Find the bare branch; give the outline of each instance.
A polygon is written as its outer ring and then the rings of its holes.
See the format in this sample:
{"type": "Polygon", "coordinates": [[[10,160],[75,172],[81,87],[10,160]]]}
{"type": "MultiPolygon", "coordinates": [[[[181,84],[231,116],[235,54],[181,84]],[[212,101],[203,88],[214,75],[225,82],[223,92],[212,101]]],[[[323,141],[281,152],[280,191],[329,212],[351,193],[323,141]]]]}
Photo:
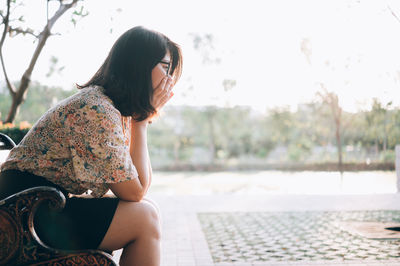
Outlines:
{"type": "Polygon", "coordinates": [[[47,27],[47,29],[51,29],[56,21],[69,9],[75,5],[78,1],[79,0],[73,0],[71,3],[67,4],[63,4],[60,2],[61,3],[59,8],[53,16],[49,21],[44,30],[42,31],[45,31],[47,27]]]}
{"type": "Polygon", "coordinates": [[[20,27],[16,28],[9,27],[9,31],[10,35],[15,36],[19,34],[23,34],[24,35],[28,34],[33,36],[37,38],[40,36],[35,34],[34,35],[34,31],[32,29],[28,28],[24,30],[21,28],[20,27]],[[12,33],[15,33],[15,35],[12,35],[12,33]]]}
{"type": "Polygon", "coordinates": [[[20,18],[9,19],[9,22],[19,21],[20,22],[25,22],[23,18],[23,16],[18,17],[20,18]]]}
{"type": "Polygon", "coordinates": [[[25,72],[23,76],[24,83],[25,82],[29,82],[33,69],[42,50],[48,38],[51,34],[51,30],[55,23],[65,12],[76,4],[78,0],[73,0],[71,3],[67,4],[60,4],[59,8],[55,13],[49,20],[42,31],[41,32],[38,37],[38,43],[30,62],[29,66],[25,72]]]}
{"type": "Polygon", "coordinates": [[[51,33],[50,36],[61,36],[62,34],[58,32],[56,33],[51,33]]]}
{"type": "Polygon", "coordinates": [[[18,111],[20,105],[23,101],[26,95],[32,73],[39,56],[48,38],[51,34],[51,30],[57,20],[69,9],[76,4],[78,0],[74,0],[67,4],[61,4],[51,19],[49,19],[43,30],[42,30],[37,39],[38,41],[37,45],[30,61],[28,67],[25,71],[22,77],[19,85],[18,90],[13,97],[13,101],[8,115],[6,121],[13,121],[18,111]]]}
{"type": "Polygon", "coordinates": [[[389,10],[399,23],[400,23],[400,20],[395,13],[391,8],[389,5],[387,6],[389,10]]]}
{"type": "Polygon", "coordinates": [[[17,9],[18,8],[22,6],[24,6],[23,2],[18,2],[18,5],[15,1],[12,9],[11,11],[10,9],[10,14],[15,14],[15,12],[17,9]]]}
{"type": "Polygon", "coordinates": [[[10,10],[11,0],[7,0],[7,9],[6,14],[3,21],[4,21],[4,28],[1,39],[0,40],[0,59],[3,71],[7,86],[9,90],[11,95],[14,97],[15,93],[16,95],[16,90],[15,86],[11,83],[8,77],[4,61],[2,50],[5,40],[6,35],[9,29],[9,24],[10,10]]]}

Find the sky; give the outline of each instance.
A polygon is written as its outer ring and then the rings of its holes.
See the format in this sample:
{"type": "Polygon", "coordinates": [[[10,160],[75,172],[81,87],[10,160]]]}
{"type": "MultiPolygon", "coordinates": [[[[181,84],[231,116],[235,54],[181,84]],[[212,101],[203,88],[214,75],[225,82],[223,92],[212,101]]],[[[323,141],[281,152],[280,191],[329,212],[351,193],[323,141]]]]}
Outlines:
{"type": "MultiPolygon", "coordinates": [[[[108,1],[84,0],[83,4],[89,15],[78,21],[75,27],[70,22],[70,13],[58,20],[52,32],[62,33],[49,38],[33,73],[32,80],[38,80],[43,84],[60,86],[70,90],[74,83],[85,83],[100,66],[116,39],[129,28],[140,25],[162,32],[181,46],[184,58],[184,67],[181,79],[174,89],[175,94],[169,105],[211,105],[225,106],[246,105],[262,112],[275,107],[288,106],[294,111],[299,104],[316,100],[316,92],[321,91],[321,85],[338,94],[341,105],[347,111],[369,110],[373,97],[378,98],[384,105],[393,100],[393,107],[400,107],[400,21],[391,13],[393,12],[400,18],[400,1],[368,0],[351,1],[345,0],[240,0],[215,0],[193,1],[186,0],[152,1],[138,1],[120,0],[108,1]],[[219,63],[203,64],[204,50],[195,50],[193,43],[193,34],[213,36],[213,49],[207,50],[212,58],[219,58],[219,63]],[[62,71],[46,78],[51,56],[56,56],[62,71]],[[222,84],[225,79],[236,81],[236,85],[226,92],[222,84]]],[[[28,37],[7,38],[3,51],[11,80],[18,80],[27,66],[35,45],[28,37]]],[[[46,18],[46,0],[31,0],[17,10],[25,15],[25,20],[41,29],[46,18]]],[[[52,1],[49,12],[54,12],[56,2],[52,1]]]]}

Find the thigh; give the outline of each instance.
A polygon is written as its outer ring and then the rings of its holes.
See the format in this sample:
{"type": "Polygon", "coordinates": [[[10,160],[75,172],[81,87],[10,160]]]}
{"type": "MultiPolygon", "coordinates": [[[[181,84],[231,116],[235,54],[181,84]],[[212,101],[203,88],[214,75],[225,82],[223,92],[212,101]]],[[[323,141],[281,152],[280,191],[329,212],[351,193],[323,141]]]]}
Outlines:
{"type": "Polygon", "coordinates": [[[131,202],[120,200],[111,223],[105,235],[98,248],[98,249],[110,251],[121,249],[134,240],[139,237],[142,233],[147,231],[149,226],[148,225],[150,220],[154,220],[158,219],[158,215],[154,206],[149,201],[131,202]],[[155,217],[148,217],[153,216],[155,217]]]}
{"type": "Polygon", "coordinates": [[[106,233],[113,218],[119,202],[118,198],[89,198],[73,197],[67,199],[65,208],[60,211],[53,210],[46,204],[41,204],[36,213],[34,221],[36,232],[43,242],[54,248],[75,250],[78,249],[93,249],[97,248],[106,233]]]}

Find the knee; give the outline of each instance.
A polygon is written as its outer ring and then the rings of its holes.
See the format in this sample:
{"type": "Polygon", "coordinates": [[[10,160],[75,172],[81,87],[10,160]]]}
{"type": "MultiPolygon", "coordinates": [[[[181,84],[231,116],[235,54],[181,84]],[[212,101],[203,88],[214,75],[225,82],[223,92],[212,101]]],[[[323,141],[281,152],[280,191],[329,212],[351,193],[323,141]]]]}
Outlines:
{"type": "Polygon", "coordinates": [[[160,219],[158,211],[155,207],[155,206],[148,202],[144,201],[141,202],[142,206],[142,216],[144,229],[143,232],[147,236],[158,239],[162,238],[161,237],[161,228],[160,219]]]}
{"type": "Polygon", "coordinates": [[[155,209],[157,213],[159,218],[160,218],[161,214],[160,213],[160,209],[157,203],[149,198],[143,198],[142,201],[144,201],[152,205],[155,209]]]}

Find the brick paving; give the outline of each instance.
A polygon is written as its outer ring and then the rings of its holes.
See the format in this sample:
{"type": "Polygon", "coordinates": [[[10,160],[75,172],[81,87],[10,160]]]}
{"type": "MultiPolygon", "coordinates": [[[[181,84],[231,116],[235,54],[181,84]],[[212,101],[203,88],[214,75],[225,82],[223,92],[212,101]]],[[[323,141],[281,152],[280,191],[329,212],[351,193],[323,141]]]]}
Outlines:
{"type": "MultiPolygon", "coordinates": [[[[275,212],[279,213],[326,212],[343,212],[363,214],[368,213],[378,214],[397,213],[400,209],[400,194],[360,195],[329,195],[325,196],[309,195],[268,195],[264,196],[230,195],[186,196],[167,196],[159,194],[150,194],[149,198],[157,202],[162,212],[162,266],[246,266],[301,265],[305,266],[314,265],[328,266],[330,265],[373,266],[377,265],[400,266],[400,260],[396,258],[389,259],[386,257],[380,260],[376,259],[362,259],[356,258],[349,260],[338,259],[328,260],[309,260],[295,261],[291,260],[283,261],[274,260],[264,257],[264,262],[260,259],[249,261],[244,260],[233,262],[215,260],[212,254],[212,249],[207,241],[206,235],[203,230],[204,224],[198,217],[202,215],[232,215],[236,212],[245,213],[267,213],[275,212]]],[[[113,258],[118,261],[120,251],[116,251],[113,258]]],[[[395,256],[395,252],[390,253],[395,256]]]]}
{"type": "Polygon", "coordinates": [[[201,222],[214,262],[234,262],[239,263],[250,262],[293,261],[325,261],[336,260],[351,261],[356,260],[369,261],[373,260],[378,261],[396,259],[400,261],[399,248],[400,244],[399,235],[394,239],[370,239],[343,228],[338,222],[345,221],[355,221],[361,224],[366,221],[389,222],[398,222],[400,218],[400,211],[351,211],[341,212],[323,211],[315,212],[305,211],[303,212],[235,212],[213,213],[199,213],[198,217],[201,222]]]}

